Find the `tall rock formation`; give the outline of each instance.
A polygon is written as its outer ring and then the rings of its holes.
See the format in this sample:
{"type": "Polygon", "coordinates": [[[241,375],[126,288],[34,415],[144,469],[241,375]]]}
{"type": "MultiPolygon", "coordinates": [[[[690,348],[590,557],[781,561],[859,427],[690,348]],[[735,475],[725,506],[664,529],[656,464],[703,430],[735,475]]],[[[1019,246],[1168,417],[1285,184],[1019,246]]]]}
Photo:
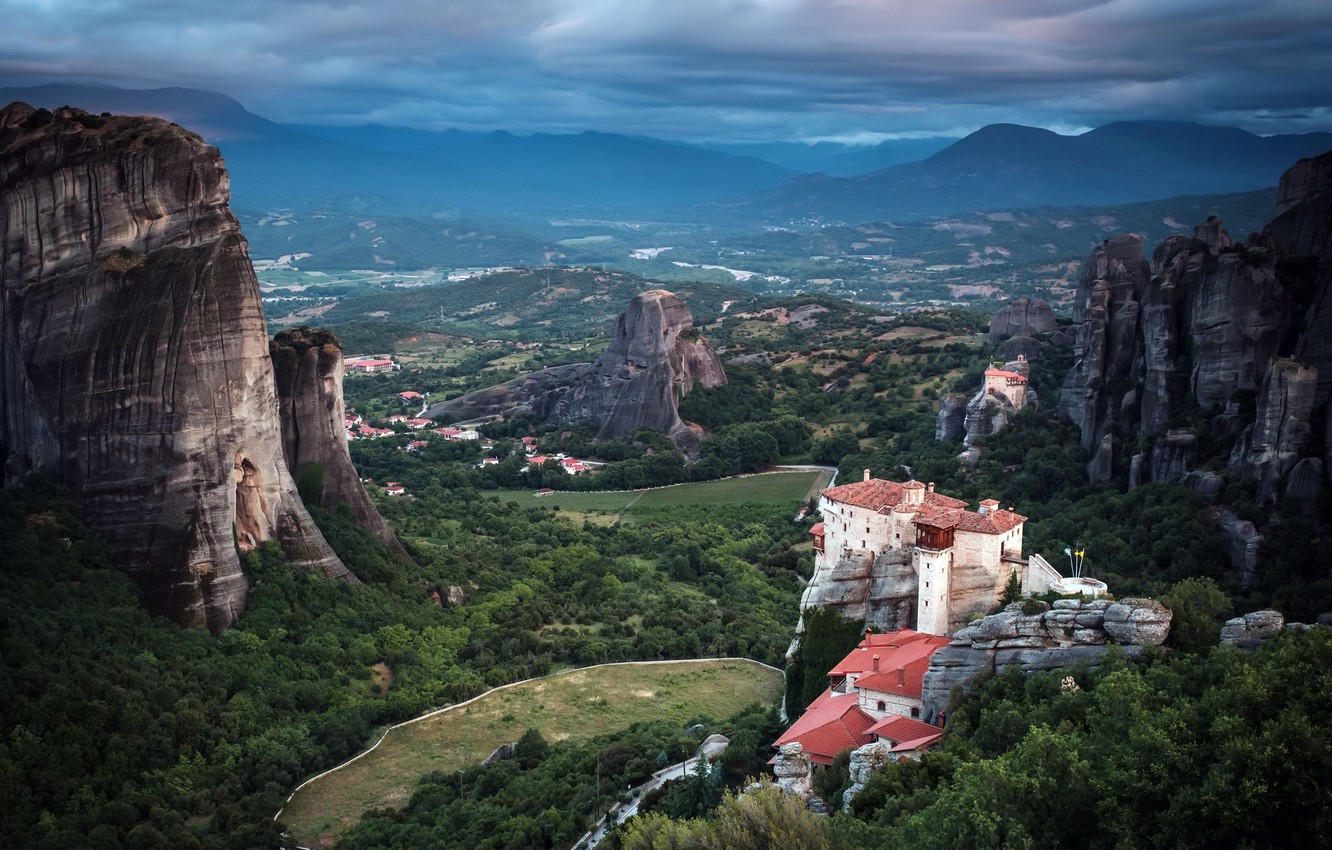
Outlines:
{"type": "Polygon", "coordinates": [[[185,624],[224,628],[243,612],[248,588],[237,554],[276,539],[290,561],[354,581],[323,539],[298,497],[283,454],[277,399],[257,283],[237,221],[228,208],[229,178],[218,151],[183,129],[157,119],[93,116],[78,110],[40,111],[15,103],[0,111],[0,370],[0,439],[6,448],[6,483],[40,472],[58,478],[85,508],[89,522],[113,545],[116,562],[141,585],[148,608],[185,624]]]}
{"type": "Polygon", "coordinates": [[[432,406],[427,415],[466,420],[485,416],[527,414],[549,423],[595,422],[597,440],[626,436],[645,426],[666,433],[684,452],[696,450],[700,435],[679,418],[677,402],[697,384],[714,388],[727,383],[721,363],[705,339],[693,328],[692,316],[683,301],[666,290],[651,290],[637,295],[618,319],[612,342],[606,352],[593,363],[554,367],[432,406]]]}
{"type": "Polygon", "coordinates": [[[405,550],[366,492],[351,462],[345,428],[343,390],[344,366],[342,349],[335,335],[329,330],[296,327],[279,332],[269,344],[279,401],[284,451],[289,471],[299,483],[304,478],[318,493],[305,493],[307,498],[316,497],[322,506],[331,511],[345,505],[355,523],[369,531],[393,551],[405,556],[405,550]]]}
{"type": "MultiPolygon", "coordinates": [[[[1103,483],[1117,471],[1132,467],[1131,482],[1188,481],[1196,443],[1233,444],[1228,467],[1256,483],[1261,502],[1274,504],[1285,477],[1322,442],[1313,428],[1327,421],[1332,386],[1332,153],[1298,163],[1282,177],[1278,215],[1262,232],[1235,244],[1219,219],[1211,218],[1189,236],[1170,237],[1147,260],[1138,236],[1117,236],[1094,249],[1081,279],[1075,309],[1077,359],[1064,384],[1059,407],[1080,430],[1083,447],[1094,453],[1088,476],[1103,483]]],[[[1332,450],[1323,444],[1319,465],[1304,464],[1299,492],[1308,497],[1310,471],[1320,468],[1327,487],[1332,450]]]]}
{"type": "Polygon", "coordinates": [[[1029,337],[1034,338],[1053,331],[1057,328],[1057,321],[1048,303],[1043,300],[1024,296],[1016,299],[997,311],[992,317],[988,334],[989,345],[996,346],[1006,340],[1016,337],[1029,337]]]}

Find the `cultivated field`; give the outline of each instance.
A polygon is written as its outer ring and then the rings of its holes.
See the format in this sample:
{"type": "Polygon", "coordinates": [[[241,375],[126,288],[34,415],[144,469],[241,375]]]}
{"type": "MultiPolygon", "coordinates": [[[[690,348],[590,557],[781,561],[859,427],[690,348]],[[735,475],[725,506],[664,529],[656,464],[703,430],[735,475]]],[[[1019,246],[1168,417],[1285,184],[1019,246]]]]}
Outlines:
{"type": "Polygon", "coordinates": [[[491,493],[502,501],[515,500],[525,507],[558,507],[560,513],[594,521],[644,520],[661,511],[681,506],[754,504],[789,506],[793,513],[805,499],[816,495],[819,489],[826,486],[829,473],[813,470],[801,470],[750,475],[707,482],[683,484],[646,490],[607,492],[560,492],[538,497],[530,490],[502,490],[491,493]]]}
{"type": "Polygon", "coordinates": [[[725,717],[752,703],[775,704],[783,692],[783,673],[748,660],[705,660],[617,664],[568,671],[490,691],[477,699],[391,729],[379,746],[362,757],[304,786],[294,795],[280,815],[297,846],[329,847],[341,832],[371,807],[402,807],[419,778],[432,771],[452,771],[480,762],[501,744],[517,741],[528,727],[539,730],[547,740],[579,742],[641,722],[665,720],[683,723],[696,716],[725,717]]]}

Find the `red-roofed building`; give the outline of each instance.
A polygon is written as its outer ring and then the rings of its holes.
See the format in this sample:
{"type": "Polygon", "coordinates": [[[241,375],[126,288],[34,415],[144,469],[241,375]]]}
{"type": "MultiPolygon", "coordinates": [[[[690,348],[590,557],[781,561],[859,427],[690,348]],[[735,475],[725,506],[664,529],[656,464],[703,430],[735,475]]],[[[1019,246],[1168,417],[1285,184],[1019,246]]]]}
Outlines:
{"type": "Polygon", "coordinates": [[[912,756],[942,736],[942,729],[917,719],[921,713],[922,679],[932,654],[949,643],[948,639],[909,630],[869,635],[828,673],[831,684],[775,742],[775,747],[797,741],[814,764],[829,765],[839,751],[883,740],[895,745],[914,744],[900,751],[903,757],[912,756]]]}
{"type": "Polygon", "coordinates": [[[366,358],[347,361],[345,365],[346,370],[350,372],[384,372],[392,370],[395,366],[393,360],[383,359],[376,359],[366,358]]]}
{"type": "Polygon", "coordinates": [[[819,499],[823,522],[811,529],[815,552],[815,570],[801,608],[821,605],[820,589],[846,581],[838,576],[869,573],[869,586],[895,588],[894,600],[876,611],[875,590],[849,606],[839,600],[843,615],[886,627],[910,627],[934,635],[947,635],[961,626],[967,613],[988,611],[997,603],[1015,572],[1024,592],[1045,592],[1060,575],[1040,556],[1022,557],[1024,515],[1000,507],[996,500],[983,500],[976,511],[967,510],[967,503],[934,491],[934,486],[913,480],[900,483],[873,478],[867,469],[863,480],[826,489],[819,499]],[[913,600],[908,582],[914,579],[916,587],[913,600]]]}
{"type": "Polygon", "coordinates": [[[421,393],[414,391],[405,391],[397,394],[401,401],[405,403],[419,401],[423,399],[423,397],[421,393]]]}

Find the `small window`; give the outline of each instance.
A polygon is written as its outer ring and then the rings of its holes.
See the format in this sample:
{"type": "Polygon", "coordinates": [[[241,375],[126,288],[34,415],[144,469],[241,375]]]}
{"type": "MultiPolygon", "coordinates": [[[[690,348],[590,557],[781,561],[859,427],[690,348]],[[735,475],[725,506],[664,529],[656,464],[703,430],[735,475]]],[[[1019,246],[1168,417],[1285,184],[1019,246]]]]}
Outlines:
{"type": "Polygon", "coordinates": [[[882,700],[877,702],[877,710],[883,712],[881,711],[886,711],[886,702],[882,700]]]}
{"type": "Polygon", "coordinates": [[[911,717],[916,718],[920,716],[920,707],[911,707],[911,717]]]}

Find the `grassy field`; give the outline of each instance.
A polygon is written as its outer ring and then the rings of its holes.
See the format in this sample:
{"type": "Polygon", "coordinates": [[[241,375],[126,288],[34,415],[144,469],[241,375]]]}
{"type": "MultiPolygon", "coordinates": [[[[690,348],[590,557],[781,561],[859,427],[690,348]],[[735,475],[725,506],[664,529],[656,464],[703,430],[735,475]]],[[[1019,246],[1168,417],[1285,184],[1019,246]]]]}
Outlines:
{"type": "Polygon", "coordinates": [[[371,753],[299,789],[281,813],[295,844],[306,847],[327,847],[368,808],[405,805],[418,778],[432,771],[452,771],[481,761],[501,744],[516,741],[528,727],[537,729],[550,741],[579,742],[641,722],[659,720],[683,723],[700,714],[723,719],[753,702],[769,706],[779,700],[784,686],[781,672],[746,660],[696,660],[692,661],[610,665],[567,671],[494,691],[462,705],[394,728],[371,753]]]}
{"type": "Polygon", "coordinates": [[[490,493],[503,501],[514,500],[527,507],[555,507],[575,520],[584,519],[611,521],[622,519],[631,521],[644,519],[664,509],[680,506],[713,505],[731,505],[745,503],[789,505],[793,513],[800,503],[826,485],[827,473],[803,470],[752,475],[707,482],[683,484],[647,490],[615,492],[559,492],[538,498],[531,490],[503,490],[490,493]]]}

